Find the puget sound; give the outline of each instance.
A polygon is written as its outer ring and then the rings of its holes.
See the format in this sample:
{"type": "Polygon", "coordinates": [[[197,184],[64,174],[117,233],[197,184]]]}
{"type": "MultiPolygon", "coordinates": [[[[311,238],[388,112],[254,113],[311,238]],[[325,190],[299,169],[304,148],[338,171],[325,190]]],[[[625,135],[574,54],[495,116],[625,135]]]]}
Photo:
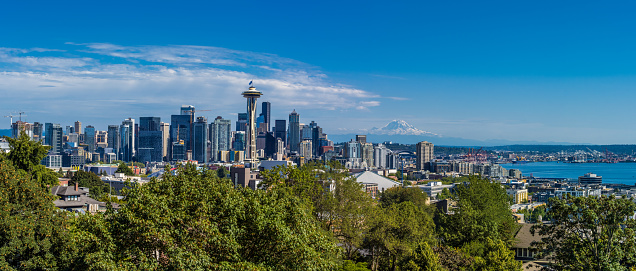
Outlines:
{"type": "Polygon", "coordinates": [[[532,162],[524,164],[501,164],[501,166],[507,169],[519,169],[523,176],[531,176],[537,178],[565,178],[577,180],[579,176],[582,176],[586,173],[593,173],[602,176],[603,183],[634,185],[636,184],[636,163],[568,163],[567,162],[532,162]]]}

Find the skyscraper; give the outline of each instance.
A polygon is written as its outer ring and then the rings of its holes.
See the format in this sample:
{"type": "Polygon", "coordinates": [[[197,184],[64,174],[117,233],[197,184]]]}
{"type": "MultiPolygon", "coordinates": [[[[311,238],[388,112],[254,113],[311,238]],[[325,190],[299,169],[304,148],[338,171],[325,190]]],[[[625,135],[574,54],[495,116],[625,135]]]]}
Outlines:
{"type": "Polygon", "coordinates": [[[193,141],[194,139],[193,154],[193,159],[199,162],[204,163],[208,163],[208,129],[207,118],[203,117],[197,117],[196,123],[195,121],[194,125],[193,130],[194,135],[193,141]]]}
{"type": "Polygon", "coordinates": [[[126,162],[130,162],[135,155],[135,122],[133,118],[129,118],[124,120],[120,126],[120,148],[119,153],[120,153],[119,157],[122,161],[126,162]]]}
{"type": "Polygon", "coordinates": [[[90,125],[89,125],[85,128],[84,143],[88,146],[87,151],[90,153],[94,153],[96,148],[96,142],[95,144],[96,135],[96,131],[94,127],[90,125]]]}
{"type": "Polygon", "coordinates": [[[162,133],[162,158],[167,159],[168,152],[170,139],[170,124],[163,122],[161,122],[160,127],[160,129],[162,133]]]}
{"type": "Polygon", "coordinates": [[[137,157],[139,162],[161,162],[163,159],[163,133],[161,130],[161,125],[162,123],[159,117],[140,117],[139,130],[139,143],[137,157]]]}
{"type": "Polygon", "coordinates": [[[248,123],[246,137],[247,137],[246,144],[246,163],[249,163],[251,168],[256,168],[258,161],[256,154],[256,127],[255,123],[256,119],[255,115],[256,107],[256,101],[263,93],[258,91],[252,85],[248,90],[243,92],[242,94],[247,100],[248,123]]]}
{"type": "Polygon", "coordinates": [[[276,138],[280,138],[283,142],[287,142],[287,138],[286,137],[287,133],[286,129],[287,129],[285,120],[276,120],[275,123],[275,130],[274,137],[276,138]]]}
{"type": "Polygon", "coordinates": [[[211,149],[212,153],[210,155],[211,159],[215,161],[219,161],[219,151],[227,151],[230,149],[231,139],[231,121],[223,119],[220,115],[210,125],[209,133],[210,132],[211,149]]]}
{"type": "Polygon", "coordinates": [[[119,126],[115,125],[108,125],[108,127],[107,134],[108,132],[107,138],[108,148],[112,148],[113,153],[117,154],[118,156],[119,152],[121,139],[120,140],[119,130],[119,126]]]}
{"type": "Polygon", "coordinates": [[[271,119],[271,103],[269,102],[262,102],[262,111],[261,116],[263,116],[263,122],[266,123],[266,131],[270,131],[271,125],[272,124],[271,119]]]}
{"type": "Polygon", "coordinates": [[[247,131],[248,115],[248,113],[238,113],[238,119],[236,123],[236,131],[247,131]]]}
{"type": "Polygon", "coordinates": [[[423,170],[425,167],[425,163],[429,162],[430,161],[434,158],[434,144],[426,141],[423,141],[416,144],[416,169],[419,170],[423,170]]]}
{"type": "MultiPolygon", "coordinates": [[[[177,144],[181,144],[178,142],[182,141],[186,149],[183,151],[187,151],[187,149],[190,145],[190,114],[183,114],[181,115],[171,115],[170,134],[170,145],[177,144]]],[[[171,150],[169,154],[172,160],[184,160],[181,156],[175,158],[171,150]]],[[[181,151],[181,146],[179,146],[179,151],[181,151]]]]}
{"type": "Polygon", "coordinates": [[[37,141],[41,141],[43,138],[44,129],[44,125],[43,124],[38,122],[34,122],[32,125],[33,136],[33,140],[37,141]]]}
{"type": "Polygon", "coordinates": [[[289,134],[287,143],[288,141],[289,150],[292,151],[298,152],[299,150],[300,138],[300,129],[299,116],[294,109],[289,115],[289,128],[288,132],[289,134]]]}
{"type": "Polygon", "coordinates": [[[63,133],[62,128],[59,124],[45,123],[45,144],[51,146],[49,153],[52,154],[61,154],[62,150],[62,137],[63,133]]]}
{"type": "Polygon", "coordinates": [[[80,134],[82,134],[82,123],[80,121],[76,121],[74,124],[74,132],[80,134]]]}

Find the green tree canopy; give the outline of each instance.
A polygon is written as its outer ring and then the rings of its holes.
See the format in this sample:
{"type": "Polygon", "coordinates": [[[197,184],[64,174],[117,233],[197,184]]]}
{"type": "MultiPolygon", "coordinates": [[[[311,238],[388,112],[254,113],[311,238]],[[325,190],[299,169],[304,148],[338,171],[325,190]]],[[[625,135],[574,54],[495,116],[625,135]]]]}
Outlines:
{"type": "Polygon", "coordinates": [[[408,201],[421,208],[427,208],[428,204],[428,194],[418,188],[397,186],[388,189],[381,193],[380,202],[385,208],[390,206],[394,204],[397,204],[408,201]]]}
{"type": "Polygon", "coordinates": [[[603,196],[599,197],[581,197],[551,198],[547,214],[552,218],[552,223],[533,225],[532,232],[543,236],[542,241],[535,245],[540,249],[540,256],[544,256],[553,262],[554,268],[561,270],[627,270],[636,266],[636,235],[635,231],[636,223],[633,217],[636,210],[636,204],[629,199],[618,199],[610,197],[603,196]]]}
{"type": "Polygon", "coordinates": [[[7,162],[3,160],[0,164],[0,270],[48,270],[63,269],[69,261],[70,256],[67,252],[70,247],[65,229],[66,225],[66,216],[64,212],[60,212],[53,204],[54,197],[47,188],[28,176],[24,171],[17,171],[7,162]]]}
{"type": "Polygon", "coordinates": [[[71,179],[73,183],[78,183],[79,186],[89,188],[89,192],[91,197],[95,199],[100,199],[105,196],[109,193],[109,185],[103,182],[97,175],[92,172],[88,172],[80,170],[75,173],[71,179]]]}
{"type": "Polygon", "coordinates": [[[40,164],[42,160],[47,156],[50,147],[42,145],[40,141],[33,141],[23,132],[21,132],[19,137],[15,139],[8,137],[4,137],[9,143],[10,147],[10,151],[6,158],[14,165],[15,169],[24,171],[30,174],[31,178],[38,181],[41,185],[56,185],[59,183],[57,174],[53,171],[40,164]]]}
{"type": "Polygon", "coordinates": [[[438,219],[438,231],[444,243],[444,244],[459,248],[468,245],[481,244],[481,248],[472,247],[473,256],[483,256],[484,250],[484,246],[488,238],[495,240],[503,240],[507,245],[512,245],[517,224],[509,207],[508,197],[504,188],[498,183],[491,182],[478,176],[471,176],[468,183],[457,185],[452,199],[456,201],[457,208],[452,209],[453,214],[439,214],[438,219]]]}
{"type": "Polygon", "coordinates": [[[104,222],[94,221],[98,216],[78,220],[74,234],[83,238],[79,250],[86,251],[75,260],[79,263],[89,263],[91,268],[105,269],[202,270],[323,270],[335,268],[338,249],[325,231],[320,228],[302,201],[277,192],[236,188],[226,179],[220,179],[213,174],[198,171],[191,164],[179,169],[177,175],[164,174],[163,180],[152,179],[149,183],[123,192],[128,201],[117,213],[111,212],[103,216],[104,222]]]}
{"type": "Polygon", "coordinates": [[[133,176],[135,175],[131,168],[128,167],[125,163],[121,162],[122,163],[119,163],[118,169],[114,172],[117,173],[123,173],[128,176],[133,176]]]}

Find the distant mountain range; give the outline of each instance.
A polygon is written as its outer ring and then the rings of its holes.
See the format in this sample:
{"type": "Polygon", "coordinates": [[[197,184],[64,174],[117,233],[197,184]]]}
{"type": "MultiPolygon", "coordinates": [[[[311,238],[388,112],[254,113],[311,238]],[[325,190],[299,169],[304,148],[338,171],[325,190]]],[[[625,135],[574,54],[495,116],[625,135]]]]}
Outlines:
{"type": "MultiPolygon", "coordinates": [[[[574,143],[564,142],[549,142],[527,141],[521,141],[499,140],[495,139],[491,140],[477,140],[453,137],[446,137],[419,129],[409,124],[403,120],[393,120],[381,128],[372,128],[368,130],[361,130],[359,134],[366,134],[368,142],[379,143],[390,141],[394,143],[413,144],[423,141],[428,141],[440,146],[497,146],[523,144],[526,145],[574,145],[574,143]]],[[[347,142],[353,139],[355,140],[356,133],[347,133],[345,134],[328,134],[328,138],[336,143],[343,142],[347,142]]]]}

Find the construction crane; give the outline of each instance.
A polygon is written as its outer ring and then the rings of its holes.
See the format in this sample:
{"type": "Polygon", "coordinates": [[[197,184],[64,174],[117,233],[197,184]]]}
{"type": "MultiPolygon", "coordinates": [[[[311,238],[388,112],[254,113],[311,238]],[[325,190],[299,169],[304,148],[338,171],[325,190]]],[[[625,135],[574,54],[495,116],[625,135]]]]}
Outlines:
{"type": "Polygon", "coordinates": [[[190,143],[189,150],[192,151],[193,151],[193,123],[194,113],[197,112],[208,111],[212,111],[210,110],[188,110],[182,112],[189,113],[190,117],[190,122],[189,120],[190,128],[190,143]]]}
{"type": "MultiPolygon", "coordinates": [[[[25,112],[19,111],[21,112],[17,112],[19,115],[19,121],[22,121],[21,118],[25,112]]],[[[28,115],[24,115],[25,117],[28,115]]]]}
{"type": "Polygon", "coordinates": [[[13,119],[14,115],[10,114],[7,116],[3,116],[6,118],[10,118],[10,127],[11,127],[13,123],[13,119]]]}

